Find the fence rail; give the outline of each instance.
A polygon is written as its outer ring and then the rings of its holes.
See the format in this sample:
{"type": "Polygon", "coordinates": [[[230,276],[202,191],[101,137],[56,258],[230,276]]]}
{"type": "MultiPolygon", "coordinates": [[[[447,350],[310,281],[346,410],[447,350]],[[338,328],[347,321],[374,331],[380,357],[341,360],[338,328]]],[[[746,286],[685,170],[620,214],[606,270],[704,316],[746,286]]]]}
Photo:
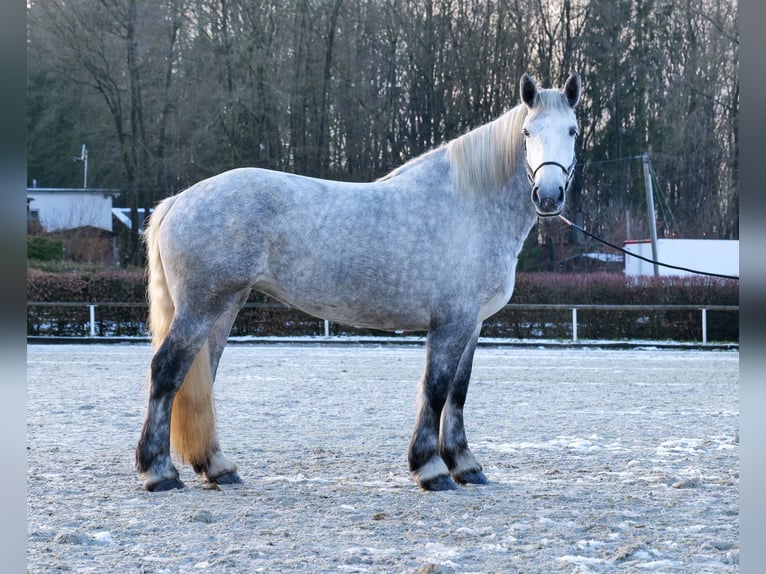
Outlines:
{"type": "MultiPolygon", "coordinates": [[[[28,336],[51,330],[45,328],[45,324],[63,323],[81,326],[92,336],[114,336],[114,325],[122,321],[129,325],[134,335],[146,334],[146,316],[147,304],[143,302],[102,302],[94,303],[72,302],[49,302],[31,301],[27,303],[28,323],[28,336]],[[97,309],[118,309],[139,310],[140,314],[131,313],[129,318],[113,318],[108,315],[107,319],[97,319],[97,309]],[[47,315],[34,309],[72,309],[76,316],[47,315]],[[103,327],[104,322],[112,325],[111,332],[103,327]],[[84,314],[87,310],[87,320],[84,314]]],[[[708,312],[739,313],[739,305],[715,305],[693,304],[678,305],[592,304],[522,304],[510,303],[501,312],[525,312],[532,315],[541,315],[545,312],[570,312],[568,337],[577,342],[582,322],[577,312],[611,312],[637,314],[634,321],[650,321],[649,317],[664,313],[699,312],[699,322],[692,330],[700,335],[696,340],[708,344],[708,312]]],[[[319,324],[319,332],[303,333],[330,335],[334,324],[305,315],[300,318],[292,320],[281,319],[295,325],[298,332],[310,324],[319,324]]],[[[300,313],[290,306],[277,302],[247,303],[243,309],[259,310],[268,313],[277,313],[281,312],[300,313]]],[[[542,333],[552,325],[559,325],[565,322],[542,319],[537,321],[527,317],[525,326],[537,325],[532,331],[542,333]]],[[[246,331],[238,334],[247,334],[248,324],[241,328],[246,331]]],[[[275,319],[270,315],[272,323],[278,323],[280,319],[275,319]]],[[[727,339],[738,338],[738,330],[735,336],[727,339]]],[[[52,333],[60,336],[61,332],[52,333]]]]}

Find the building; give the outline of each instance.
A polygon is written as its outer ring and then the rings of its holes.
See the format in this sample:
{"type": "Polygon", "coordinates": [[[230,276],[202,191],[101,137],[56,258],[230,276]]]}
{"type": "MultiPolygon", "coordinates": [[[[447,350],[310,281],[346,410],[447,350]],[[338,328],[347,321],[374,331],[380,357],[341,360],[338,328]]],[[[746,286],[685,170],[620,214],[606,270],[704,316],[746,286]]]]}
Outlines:
{"type": "Polygon", "coordinates": [[[109,232],[113,231],[112,214],[112,206],[113,198],[119,194],[119,190],[86,188],[41,188],[33,187],[27,189],[27,221],[37,222],[46,232],[57,232],[84,227],[91,227],[101,229],[109,232]]]}
{"type": "Polygon", "coordinates": [[[118,262],[116,235],[113,220],[113,198],[119,194],[119,190],[87,188],[33,188],[27,188],[27,219],[30,232],[43,232],[62,241],[67,259],[82,262],[95,262],[112,265],[118,262]]]}
{"type": "MultiPolygon", "coordinates": [[[[710,273],[739,276],[739,240],[662,239],[657,239],[657,260],[662,263],[710,273]]],[[[625,260],[625,274],[629,276],[654,275],[654,264],[626,255],[625,260]]],[[[651,241],[647,240],[629,240],[624,243],[624,248],[628,251],[653,260],[651,241]]],[[[687,276],[695,274],[686,271],[658,266],[659,276],[687,276]]]]}

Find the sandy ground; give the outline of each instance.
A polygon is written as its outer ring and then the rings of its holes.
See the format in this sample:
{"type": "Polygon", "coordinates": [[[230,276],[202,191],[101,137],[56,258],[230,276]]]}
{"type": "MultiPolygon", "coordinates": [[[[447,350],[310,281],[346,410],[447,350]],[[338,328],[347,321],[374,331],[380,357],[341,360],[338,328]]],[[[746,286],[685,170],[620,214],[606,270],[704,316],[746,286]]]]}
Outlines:
{"type": "Polygon", "coordinates": [[[737,572],[739,559],[738,504],[739,460],[738,351],[692,351],[502,348],[479,348],[465,414],[469,439],[492,484],[451,493],[423,493],[408,476],[406,452],[414,419],[417,384],[425,357],[417,347],[244,345],[227,348],[215,388],[222,446],[237,462],[245,485],[209,491],[187,466],[180,470],[187,489],[168,493],[145,493],[132,463],[143,417],[150,349],[147,344],[28,346],[28,572],[71,572],[235,573],[249,572],[542,572],[737,572]]]}

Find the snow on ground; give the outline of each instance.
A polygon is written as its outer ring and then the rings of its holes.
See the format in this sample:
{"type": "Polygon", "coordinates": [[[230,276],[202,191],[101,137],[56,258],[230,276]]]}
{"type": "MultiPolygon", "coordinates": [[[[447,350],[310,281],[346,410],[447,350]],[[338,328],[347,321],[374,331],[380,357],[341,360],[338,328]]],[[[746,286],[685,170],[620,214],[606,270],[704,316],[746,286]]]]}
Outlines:
{"type": "Polygon", "coordinates": [[[223,448],[237,460],[245,485],[209,491],[187,466],[180,469],[188,489],[167,493],[145,493],[132,463],[143,417],[150,349],[146,344],[28,346],[28,572],[463,572],[737,572],[739,553],[738,512],[739,453],[738,434],[738,351],[479,348],[465,414],[469,439],[492,484],[451,493],[422,493],[407,475],[406,451],[414,421],[417,384],[424,361],[424,349],[411,346],[235,345],[225,350],[216,387],[219,427],[223,448]]]}

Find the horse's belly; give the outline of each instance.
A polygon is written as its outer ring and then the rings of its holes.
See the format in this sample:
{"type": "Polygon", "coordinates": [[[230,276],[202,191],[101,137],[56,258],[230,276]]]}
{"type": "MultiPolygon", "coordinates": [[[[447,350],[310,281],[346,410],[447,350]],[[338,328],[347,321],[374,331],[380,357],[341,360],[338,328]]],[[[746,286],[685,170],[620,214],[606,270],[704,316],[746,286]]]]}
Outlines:
{"type": "Polygon", "coordinates": [[[292,289],[286,290],[280,286],[273,285],[256,287],[281,301],[310,315],[336,323],[357,327],[391,331],[401,330],[406,331],[421,331],[429,329],[430,315],[426,303],[416,303],[400,300],[398,306],[395,299],[367,293],[363,298],[359,293],[348,293],[344,297],[342,293],[318,289],[292,289]]]}
{"type": "Polygon", "coordinates": [[[391,310],[382,312],[378,309],[357,310],[353,309],[334,309],[329,307],[309,313],[332,322],[356,327],[388,331],[428,331],[429,321],[427,315],[418,313],[404,314],[391,310]]]}

